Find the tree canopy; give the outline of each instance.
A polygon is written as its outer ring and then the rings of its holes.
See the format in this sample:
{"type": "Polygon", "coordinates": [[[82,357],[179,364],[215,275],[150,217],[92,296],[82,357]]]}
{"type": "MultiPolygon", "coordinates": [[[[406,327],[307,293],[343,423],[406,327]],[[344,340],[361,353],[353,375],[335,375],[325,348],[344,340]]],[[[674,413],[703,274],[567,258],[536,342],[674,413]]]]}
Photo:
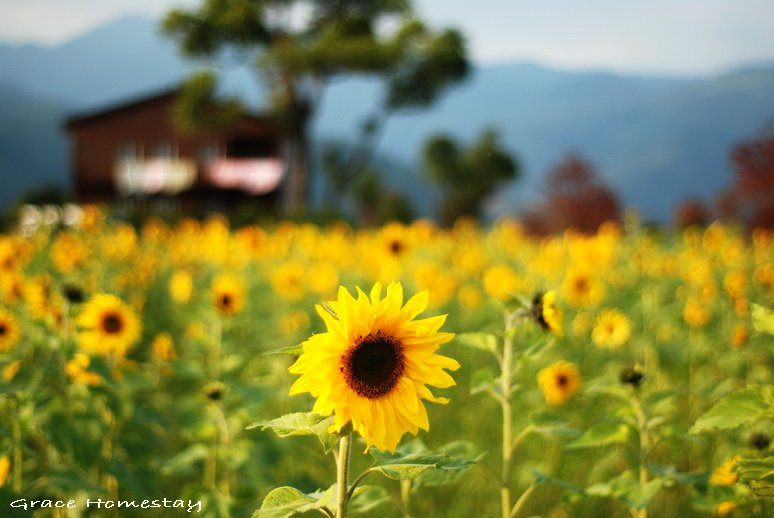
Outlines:
{"type": "Polygon", "coordinates": [[[302,207],[306,198],[308,167],[308,124],[316,109],[324,89],[337,77],[355,74],[372,74],[383,78],[386,86],[383,97],[364,127],[363,141],[352,161],[353,169],[365,166],[378,139],[380,129],[391,114],[402,111],[427,108],[449,87],[465,78],[469,69],[464,39],[458,31],[450,29],[434,31],[416,17],[408,0],[204,0],[198,9],[189,10],[176,9],[168,13],[163,23],[164,32],[178,43],[185,55],[197,58],[214,58],[225,52],[235,52],[249,59],[262,80],[268,86],[270,107],[287,132],[289,142],[290,200],[292,206],[302,207]]]}
{"type": "Polygon", "coordinates": [[[425,175],[439,186],[442,193],[440,208],[440,220],[448,225],[461,216],[480,217],[484,201],[500,187],[504,182],[518,178],[519,169],[516,160],[501,146],[497,132],[492,129],[485,129],[474,143],[467,147],[461,145],[448,135],[437,135],[428,139],[423,148],[423,168],[425,175]]]}

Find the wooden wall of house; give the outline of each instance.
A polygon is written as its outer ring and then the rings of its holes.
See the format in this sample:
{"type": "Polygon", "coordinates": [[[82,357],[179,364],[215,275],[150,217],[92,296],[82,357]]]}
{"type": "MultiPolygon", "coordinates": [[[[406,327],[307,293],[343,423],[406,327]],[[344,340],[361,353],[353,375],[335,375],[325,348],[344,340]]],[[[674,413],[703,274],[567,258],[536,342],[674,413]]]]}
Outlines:
{"type": "Polygon", "coordinates": [[[167,95],[70,121],[67,127],[70,136],[71,150],[71,167],[77,199],[82,202],[112,201],[118,197],[114,184],[114,168],[119,158],[133,149],[139,157],[152,158],[171,152],[172,156],[193,160],[197,163],[197,182],[191,194],[211,189],[203,174],[207,147],[216,146],[220,156],[225,156],[233,151],[245,152],[245,141],[259,141],[257,148],[267,156],[279,156],[281,139],[276,126],[267,121],[256,118],[249,118],[229,132],[210,132],[193,135],[183,134],[175,128],[172,116],[174,95],[167,95]]]}

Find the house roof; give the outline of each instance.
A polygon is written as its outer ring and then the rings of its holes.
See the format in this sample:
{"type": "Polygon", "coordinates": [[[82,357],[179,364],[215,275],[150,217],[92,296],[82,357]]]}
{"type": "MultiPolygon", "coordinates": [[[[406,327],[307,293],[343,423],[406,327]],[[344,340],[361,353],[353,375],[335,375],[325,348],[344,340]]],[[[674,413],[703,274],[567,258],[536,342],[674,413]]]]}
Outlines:
{"type": "MultiPolygon", "coordinates": [[[[139,107],[166,99],[172,99],[182,91],[182,85],[175,85],[140,97],[136,97],[96,109],[73,114],[65,119],[64,123],[64,127],[69,130],[81,124],[95,121],[103,118],[107,118],[139,107]]],[[[245,119],[257,121],[266,121],[269,117],[263,115],[252,113],[247,113],[245,119]]]]}

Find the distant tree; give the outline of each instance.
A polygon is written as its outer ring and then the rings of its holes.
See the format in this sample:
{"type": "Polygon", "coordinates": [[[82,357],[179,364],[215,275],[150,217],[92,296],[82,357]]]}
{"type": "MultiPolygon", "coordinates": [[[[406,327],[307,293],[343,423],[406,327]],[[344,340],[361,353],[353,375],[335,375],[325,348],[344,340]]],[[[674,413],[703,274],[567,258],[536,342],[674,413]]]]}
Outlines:
{"type": "Polygon", "coordinates": [[[734,182],[728,191],[721,196],[718,202],[718,208],[722,217],[734,217],[750,228],[763,228],[774,229],[774,129],[770,128],[764,130],[758,138],[740,143],[731,150],[731,160],[735,171],[734,182]]]}
{"type": "Polygon", "coordinates": [[[574,154],[570,154],[548,172],[545,178],[546,192],[546,203],[528,213],[527,221],[531,221],[530,226],[548,233],[558,232],[570,228],[587,233],[594,233],[603,222],[621,220],[620,207],[616,194],[603,182],[589,162],[574,154]],[[535,220],[541,220],[543,224],[537,225],[535,220]]]}
{"type": "Polygon", "coordinates": [[[442,194],[439,218],[443,224],[450,224],[462,216],[479,217],[485,200],[506,182],[517,178],[519,171],[518,164],[508,151],[501,146],[497,133],[492,129],[485,129],[476,141],[465,149],[451,137],[446,135],[437,135],[428,139],[423,148],[422,155],[423,171],[426,176],[437,184],[442,194]]]}
{"type": "MultiPolygon", "coordinates": [[[[384,98],[364,126],[363,144],[350,162],[353,169],[361,169],[369,160],[383,125],[391,113],[428,107],[450,86],[466,77],[469,68],[463,37],[455,30],[432,31],[421,21],[415,18],[409,0],[204,0],[200,8],[189,11],[178,9],[169,12],[163,23],[163,30],[179,44],[183,52],[192,57],[215,58],[225,51],[232,51],[254,60],[258,75],[268,87],[271,107],[286,129],[291,148],[289,154],[291,205],[300,209],[306,201],[309,169],[309,123],[327,86],[335,78],[357,73],[378,75],[386,81],[384,98]]],[[[222,116],[213,113],[212,88],[199,74],[191,80],[198,85],[184,90],[191,113],[203,113],[206,120],[222,121],[222,116]],[[203,104],[204,110],[190,106],[203,104]]],[[[233,112],[233,104],[226,109],[233,112]]]]}
{"type": "Polygon", "coordinates": [[[707,225],[710,221],[712,217],[711,212],[701,200],[695,199],[688,199],[681,202],[675,209],[673,219],[676,227],[682,229],[695,225],[702,226],[707,225]]]}
{"type": "Polygon", "coordinates": [[[388,221],[410,221],[414,215],[414,211],[410,201],[403,195],[394,191],[386,186],[383,179],[383,174],[373,165],[366,166],[360,170],[356,177],[351,179],[348,161],[352,151],[350,147],[338,142],[329,142],[323,146],[321,154],[321,166],[326,178],[328,186],[333,193],[333,201],[329,193],[328,202],[333,202],[341,212],[345,200],[352,203],[361,224],[368,226],[378,225],[388,221]]]}

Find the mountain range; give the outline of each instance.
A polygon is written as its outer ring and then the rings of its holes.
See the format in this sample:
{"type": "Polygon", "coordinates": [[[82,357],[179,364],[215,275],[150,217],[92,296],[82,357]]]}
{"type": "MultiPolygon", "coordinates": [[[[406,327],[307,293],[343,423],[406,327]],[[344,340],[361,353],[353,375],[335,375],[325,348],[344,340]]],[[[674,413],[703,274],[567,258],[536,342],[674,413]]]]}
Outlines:
{"type": "MultiPolygon", "coordinates": [[[[737,142],[753,138],[774,121],[774,64],[741,67],[716,76],[693,78],[624,75],[610,72],[557,70],[531,63],[474,66],[471,78],[425,112],[392,116],[379,146],[380,155],[393,167],[387,181],[410,194],[415,204],[428,210],[426,189],[419,187],[419,151],[429,135],[445,132],[465,143],[474,140],[485,126],[498,129],[502,144],[516,156],[522,168],[522,178],[497,194],[489,205],[493,213],[514,213],[540,200],[542,175],[568,153],[576,153],[588,159],[628,206],[634,207],[648,220],[667,221],[676,203],[690,196],[710,201],[733,179],[728,153],[737,142]]],[[[246,97],[249,104],[259,110],[263,99],[261,84],[247,69],[254,56],[221,56],[217,63],[194,63],[179,56],[173,43],[159,35],[155,21],[135,17],[119,19],[54,48],[0,45],[0,176],[4,188],[0,192],[0,208],[28,190],[44,183],[68,186],[68,144],[62,126],[65,117],[132,99],[177,84],[199,66],[216,66],[225,76],[224,93],[246,97]]],[[[328,88],[314,122],[315,140],[352,140],[362,120],[379,100],[380,84],[368,77],[343,80],[328,88]]]]}

